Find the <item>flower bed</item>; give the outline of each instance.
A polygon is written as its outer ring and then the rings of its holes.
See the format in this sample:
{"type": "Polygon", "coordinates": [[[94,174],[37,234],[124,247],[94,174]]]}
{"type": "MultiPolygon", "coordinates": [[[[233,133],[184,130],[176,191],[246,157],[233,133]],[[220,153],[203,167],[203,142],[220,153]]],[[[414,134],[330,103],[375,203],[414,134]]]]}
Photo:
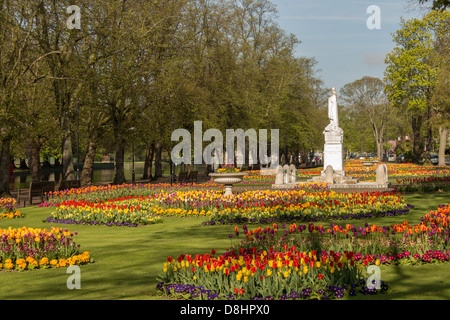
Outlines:
{"type": "Polygon", "coordinates": [[[16,202],[17,201],[13,198],[0,198],[0,220],[5,219],[19,218],[23,216],[20,211],[16,210],[15,206],[16,202]]]}
{"type": "Polygon", "coordinates": [[[216,171],[219,173],[239,173],[240,171],[240,169],[231,164],[226,164],[228,165],[224,165],[216,171]]]}
{"type": "MultiPolygon", "coordinates": [[[[392,163],[389,162],[385,163],[388,169],[389,178],[396,179],[402,179],[439,177],[448,176],[450,172],[450,170],[448,169],[432,166],[423,166],[410,163],[392,163]]],[[[383,162],[380,162],[373,165],[369,170],[362,164],[363,160],[353,160],[345,162],[345,168],[346,174],[353,176],[361,180],[375,180],[376,167],[383,162]]]]}
{"type": "MultiPolygon", "coordinates": [[[[283,251],[259,251],[240,248],[237,252],[233,250],[216,257],[214,251],[210,254],[196,255],[180,255],[176,260],[169,257],[163,268],[164,273],[161,277],[157,288],[165,294],[185,294],[185,297],[203,299],[291,299],[304,298],[308,299],[335,298],[342,298],[346,292],[353,295],[359,290],[375,293],[377,289],[367,288],[365,279],[366,275],[362,263],[357,261],[354,252],[339,253],[323,251],[319,253],[315,251],[301,252],[293,246],[283,251]],[[178,291],[181,285],[182,291],[178,291]]],[[[383,293],[388,287],[383,286],[383,293]]]]}
{"type": "MultiPolygon", "coordinates": [[[[423,166],[410,163],[393,163],[387,162],[388,172],[390,179],[405,179],[441,177],[448,177],[450,173],[450,169],[433,166],[423,166]]],[[[368,168],[362,164],[363,160],[351,160],[345,162],[344,169],[347,175],[352,176],[362,181],[375,181],[376,177],[376,167],[384,162],[373,163],[375,164],[369,168],[368,168]]],[[[246,175],[243,182],[240,184],[249,184],[253,185],[262,184],[273,184],[275,179],[275,173],[269,175],[266,173],[272,173],[269,171],[262,175],[260,170],[256,170],[254,171],[245,171],[246,175]]],[[[306,180],[321,174],[324,168],[318,167],[320,168],[297,169],[296,175],[299,180],[306,180]]]]}
{"type": "Polygon", "coordinates": [[[132,184],[110,185],[88,186],[90,187],[75,188],[52,192],[49,193],[49,200],[40,206],[53,206],[64,201],[77,200],[81,200],[89,202],[94,202],[107,201],[111,199],[139,196],[147,196],[159,193],[160,192],[174,190],[172,191],[189,190],[199,190],[203,188],[222,188],[221,185],[214,183],[198,184],[194,183],[188,184],[176,184],[172,185],[167,183],[150,184],[132,184]]]}
{"type": "Polygon", "coordinates": [[[15,270],[19,271],[43,268],[52,268],[63,267],[74,264],[79,265],[91,262],[91,258],[88,251],[80,252],[80,248],[73,240],[75,233],[59,228],[43,229],[23,227],[19,229],[0,229],[0,270],[15,270]]]}
{"type": "Polygon", "coordinates": [[[91,202],[80,200],[63,201],[55,206],[55,210],[51,214],[46,220],[46,222],[73,224],[106,225],[107,226],[124,226],[135,227],[139,225],[147,225],[162,222],[160,217],[154,214],[153,205],[146,197],[130,196],[128,197],[113,199],[107,201],[91,202]]]}
{"type": "MultiPolygon", "coordinates": [[[[323,248],[339,252],[350,250],[357,251],[360,258],[366,258],[379,259],[382,264],[394,264],[398,263],[413,264],[425,261],[450,261],[449,245],[450,205],[440,206],[436,211],[432,211],[421,218],[421,223],[412,226],[407,220],[401,224],[394,224],[390,226],[369,225],[365,223],[364,227],[356,227],[352,224],[340,225],[331,222],[330,228],[325,228],[321,225],[308,224],[308,226],[295,224],[285,225],[272,224],[272,227],[258,228],[249,231],[245,224],[242,233],[246,236],[239,245],[245,248],[256,248],[261,251],[269,247],[280,249],[284,248],[286,243],[297,246],[300,250],[307,250],[323,248]]],[[[235,227],[235,235],[230,234],[230,239],[239,236],[239,228],[235,227]]]]}
{"type": "Polygon", "coordinates": [[[442,191],[446,191],[450,190],[450,176],[445,176],[428,177],[418,178],[412,178],[396,179],[397,185],[395,186],[397,191],[402,192],[427,192],[442,191]]]}
{"type": "Polygon", "coordinates": [[[269,223],[273,221],[316,221],[367,218],[385,215],[397,215],[407,213],[410,208],[399,194],[395,193],[366,192],[346,194],[326,191],[322,192],[307,192],[303,190],[263,191],[262,190],[245,192],[217,205],[209,216],[209,221],[203,224],[208,225],[231,223],[269,223]]]}
{"type": "MultiPolygon", "coordinates": [[[[423,217],[421,224],[409,225],[407,221],[402,224],[387,226],[367,225],[357,228],[353,225],[347,224],[343,227],[332,223],[330,228],[312,224],[281,226],[276,225],[250,230],[243,226],[244,238],[222,255],[216,256],[214,250],[210,253],[199,255],[181,255],[175,259],[170,256],[164,264],[160,282],[157,287],[161,294],[187,299],[302,299],[341,298],[345,295],[384,293],[389,287],[381,281],[381,290],[367,285],[368,280],[367,268],[372,265],[393,264],[403,263],[408,264],[443,262],[450,261],[450,253],[448,249],[448,235],[450,220],[450,204],[438,208],[423,217]]],[[[239,237],[239,228],[235,226],[235,236],[230,233],[230,238],[239,237]]]]}
{"type": "Polygon", "coordinates": [[[274,221],[319,221],[328,220],[365,218],[389,215],[397,215],[406,213],[410,209],[399,193],[388,193],[372,192],[345,194],[326,191],[320,187],[314,186],[307,189],[246,191],[223,198],[222,190],[199,190],[177,191],[171,190],[154,193],[148,196],[129,196],[106,201],[102,200],[91,202],[84,200],[76,200],[64,201],[55,205],[55,210],[47,220],[49,222],[136,226],[161,222],[161,217],[168,216],[183,217],[187,216],[208,218],[203,224],[208,225],[232,223],[268,223],[274,221]],[[309,190],[318,190],[313,192],[309,190]]]}

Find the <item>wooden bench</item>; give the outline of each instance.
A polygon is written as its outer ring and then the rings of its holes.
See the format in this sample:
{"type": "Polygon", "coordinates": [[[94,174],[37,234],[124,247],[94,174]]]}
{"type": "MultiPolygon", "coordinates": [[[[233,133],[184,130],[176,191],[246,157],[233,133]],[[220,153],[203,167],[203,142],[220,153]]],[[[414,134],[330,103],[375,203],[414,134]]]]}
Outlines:
{"type": "Polygon", "coordinates": [[[65,190],[75,188],[79,188],[81,187],[81,183],[80,180],[61,180],[58,187],[58,190],[65,190]]]}
{"type": "Polygon", "coordinates": [[[187,181],[189,183],[193,183],[193,182],[197,183],[198,171],[192,171],[188,174],[187,181]]]}
{"type": "Polygon", "coordinates": [[[31,182],[28,190],[23,190],[18,189],[17,201],[20,205],[21,197],[24,197],[23,202],[24,207],[29,200],[31,206],[34,197],[39,197],[41,202],[44,202],[44,200],[48,199],[47,194],[51,192],[55,191],[55,181],[48,181],[44,182],[31,182]]]}
{"type": "Polygon", "coordinates": [[[179,172],[178,177],[176,179],[176,183],[180,184],[186,182],[188,177],[188,173],[186,172],[179,172]]]}

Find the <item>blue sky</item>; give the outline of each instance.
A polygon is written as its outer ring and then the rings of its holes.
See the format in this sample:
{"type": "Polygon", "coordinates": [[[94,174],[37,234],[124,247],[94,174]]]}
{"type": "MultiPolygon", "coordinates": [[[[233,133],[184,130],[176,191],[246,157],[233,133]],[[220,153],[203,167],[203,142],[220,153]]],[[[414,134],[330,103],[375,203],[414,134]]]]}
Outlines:
{"type": "Polygon", "coordinates": [[[408,0],[381,1],[359,0],[271,0],[278,10],[277,23],[288,33],[295,34],[301,42],[297,47],[296,56],[315,57],[317,64],[318,75],[327,87],[335,87],[339,93],[339,89],[345,84],[361,78],[366,75],[383,79],[383,73],[385,69],[384,58],[394,47],[392,35],[400,26],[401,19],[420,18],[425,14],[420,8],[414,8],[408,0]],[[367,12],[367,8],[373,4],[380,8],[381,29],[368,29],[366,21],[372,15],[367,12]]]}

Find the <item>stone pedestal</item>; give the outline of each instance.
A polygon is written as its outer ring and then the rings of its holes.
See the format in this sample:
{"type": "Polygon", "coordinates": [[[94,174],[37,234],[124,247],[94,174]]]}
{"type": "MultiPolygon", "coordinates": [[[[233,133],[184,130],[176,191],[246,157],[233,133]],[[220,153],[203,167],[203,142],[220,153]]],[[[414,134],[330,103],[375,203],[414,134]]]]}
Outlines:
{"type": "Polygon", "coordinates": [[[343,131],[340,127],[336,127],[331,130],[325,130],[324,133],[325,137],[324,154],[324,174],[326,169],[330,165],[333,169],[335,174],[345,176],[344,168],[343,163],[343,131]]]}
{"type": "Polygon", "coordinates": [[[330,124],[324,131],[325,138],[324,153],[324,169],[320,176],[314,177],[307,181],[314,182],[324,182],[328,184],[351,184],[353,185],[358,183],[358,179],[350,176],[346,176],[343,163],[343,130],[336,125],[330,124]]]}

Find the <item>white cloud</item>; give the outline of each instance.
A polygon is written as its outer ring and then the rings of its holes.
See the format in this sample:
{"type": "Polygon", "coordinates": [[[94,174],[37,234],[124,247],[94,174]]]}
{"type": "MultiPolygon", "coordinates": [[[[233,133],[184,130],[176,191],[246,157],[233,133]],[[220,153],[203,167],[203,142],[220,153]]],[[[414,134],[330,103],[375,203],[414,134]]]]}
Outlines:
{"type": "Polygon", "coordinates": [[[367,65],[374,66],[384,66],[384,62],[386,54],[385,53],[381,53],[365,52],[363,56],[364,60],[364,61],[367,65]]]}

